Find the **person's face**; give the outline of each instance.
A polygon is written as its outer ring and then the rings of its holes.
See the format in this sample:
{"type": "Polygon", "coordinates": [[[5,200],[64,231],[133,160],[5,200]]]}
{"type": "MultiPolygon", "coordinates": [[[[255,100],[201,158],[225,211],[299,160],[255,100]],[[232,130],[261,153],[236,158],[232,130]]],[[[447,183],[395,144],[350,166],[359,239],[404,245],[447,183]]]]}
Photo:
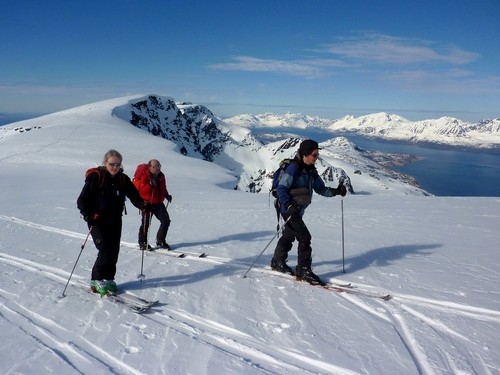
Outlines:
{"type": "Polygon", "coordinates": [[[150,171],[153,175],[157,175],[160,171],[161,169],[161,165],[159,161],[155,160],[154,160],[151,162],[150,171]]]}
{"type": "Polygon", "coordinates": [[[315,150],[309,155],[303,156],[303,160],[306,165],[314,165],[316,162],[319,156],[319,150],[315,150]]]}
{"type": "Polygon", "coordinates": [[[118,157],[114,156],[112,156],[107,160],[106,164],[106,168],[108,171],[112,176],[116,175],[119,171],[121,167],[121,161],[118,157]]]}

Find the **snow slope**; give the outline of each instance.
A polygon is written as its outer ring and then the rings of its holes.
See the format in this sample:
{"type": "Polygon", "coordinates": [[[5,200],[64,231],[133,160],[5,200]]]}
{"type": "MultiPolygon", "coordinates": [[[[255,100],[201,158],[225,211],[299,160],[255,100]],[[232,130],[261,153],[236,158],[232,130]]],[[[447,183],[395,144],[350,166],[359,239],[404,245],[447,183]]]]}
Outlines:
{"type": "MultiPolygon", "coordinates": [[[[315,196],[305,218],[313,237],[313,263],[315,271],[324,278],[351,282],[356,288],[393,294],[394,298],[387,302],[367,297],[335,293],[278,277],[265,270],[271,258],[275,242],[270,245],[246,279],[241,277],[275,234],[276,217],[266,194],[251,194],[233,190],[235,179],[231,172],[215,164],[183,156],[174,151],[175,145],[109,115],[111,107],[123,104],[123,98],[8,126],[0,138],[0,329],[0,373],[5,374],[453,374],[500,374],[500,328],[499,251],[500,198],[454,198],[376,194],[350,195],[342,199],[315,196]],[[142,255],[135,247],[140,217],[130,203],[123,223],[122,248],[118,265],[117,281],[122,288],[146,298],[161,300],[150,314],[137,315],[126,308],[85,292],[76,286],[77,282],[87,283],[97,250],[90,241],[85,245],[64,299],[60,297],[88,232],[75,206],[86,168],[100,164],[103,154],[111,147],[123,153],[126,172],[131,175],[136,164],[157,157],[163,164],[173,201],[168,208],[173,222],[167,240],[180,252],[207,252],[208,258],[198,258],[192,254],[182,259],[160,254],[147,253],[144,260],[145,281],[138,280],[142,255]],[[342,270],[341,221],[344,217],[345,274],[342,270]],[[23,127],[23,132],[13,130],[13,126],[23,127]]],[[[290,252],[290,265],[296,265],[296,247],[290,252]]]]}

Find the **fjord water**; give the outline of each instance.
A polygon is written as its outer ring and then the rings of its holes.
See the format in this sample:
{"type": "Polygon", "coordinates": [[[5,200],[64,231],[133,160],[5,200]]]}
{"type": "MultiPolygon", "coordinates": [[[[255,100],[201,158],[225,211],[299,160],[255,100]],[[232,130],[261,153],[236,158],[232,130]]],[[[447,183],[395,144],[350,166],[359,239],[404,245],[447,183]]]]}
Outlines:
{"type": "MultiPolygon", "coordinates": [[[[398,171],[415,177],[418,181],[421,188],[437,196],[500,196],[500,151],[482,150],[426,145],[421,145],[399,142],[385,141],[354,135],[342,135],[359,147],[368,151],[377,151],[391,153],[402,153],[417,156],[422,159],[405,166],[392,168],[398,171]]],[[[328,132],[315,131],[292,128],[283,129],[279,131],[293,133],[303,137],[312,138],[320,142],[339,136],[328,132]]],[[[259,129],[255,132],[276,132],[276,129],[259,129]]]]}
{"type": "Polygon", "coordinates": [[[500,196],[500,153],[496,152],[472,149],[467,150],[449,147],[443,148],[428,146],[419,146],[412,144],[380,141],[357,137],[346,137],[361,148],[372,151],[393,152],[409,154],[417,156],[421,159],[402,167],[397,167],[393,169],[416,177],[421,187],[425,190],[437,196],[500,196]]]}

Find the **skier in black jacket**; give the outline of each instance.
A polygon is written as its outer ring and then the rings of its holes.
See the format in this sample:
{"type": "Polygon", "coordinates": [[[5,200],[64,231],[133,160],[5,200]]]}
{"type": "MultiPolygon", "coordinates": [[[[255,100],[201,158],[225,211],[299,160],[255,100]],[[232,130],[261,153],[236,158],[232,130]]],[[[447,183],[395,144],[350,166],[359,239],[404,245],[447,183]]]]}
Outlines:
{"type": "Polygon", "coordinates": [[[88,225],[95,245],[98,250],[98,254],[92,270],[91,283],[92,289],[104,296],[107,292],[116,292],[118,288],[114,280],[119,252],[122,227],[122,215],[125,204],[125,197],[129,198],[134,206],[140,209],[144,209],[144,203],[136,188],[128,176],[124,174],[121,166],[123,158],[117,150],[110,150],[104,156],[103,165],[97,168],[91,168],[87,172],[84,186],[77,200],[77,206],[88,225]]]}
{"type": "Polygon", "coordinates": [[[319,156],[319,144],[313,140],[304,140],[300,145],[294,161],[287,166],[277,188],[277,194],[281,214],[286,223],[283,234],[277,244],[271,264],[272,269],[284,273],[295,274],[298,278],[314,284],[322,284],[321,280],[311,269],[312,260],[311,235],[303,219],[304,212],[311,202],[313,191],[322,196],[331,197],[338,195],[345,196],[347,191],[344,185],[340,183],[337,188],[327,187],[315,168],[315,164],[319,156]],[[294,272],[286,263],[288,255],[295,240],[298,240],[298,263],[294,272]]]}

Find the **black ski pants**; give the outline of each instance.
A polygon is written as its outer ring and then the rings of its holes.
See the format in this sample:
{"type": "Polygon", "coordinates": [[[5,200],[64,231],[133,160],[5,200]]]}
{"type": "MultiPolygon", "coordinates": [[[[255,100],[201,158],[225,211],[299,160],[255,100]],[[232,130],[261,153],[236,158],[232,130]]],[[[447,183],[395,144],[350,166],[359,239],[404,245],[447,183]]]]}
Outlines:
{"type": "MultiPolygon", "coordinates": [[[[292,249],[293,243],[296,239],[298,242],[298,256],[297,267],[302,268],[311,268],[312,260],[311,235],[301,216],[297,215],[293,215],[286,224],[282,235],[277,244],[274,254],[274,260],[278,263],[284,263],[288,257],[288,253],[292,249]]],[[[291,216],[288,214],[281,214],[285,221],[291,216]]]]}
{"type": "Polygon", "coordinates": [[[139,229],[138,238],[139,244],[148,242],[148,233],[151,222],[152,214],[160,221],[160,226],[156,235],[156,241],[161,243],[166,241],[166,238],[171,221],[168,213],[164,204],[160,203],[156,204],[149,205],[146,209],[142,211],[142,216],[141,225],[139,229]]]}
{"type": "Polygon", "coordinates": [[[122,218],[120,216],[110,220],[100,220],[95,224],[93,226],[91,232],[94,244],[98,251],[97,258],[92,269],[91,280],[114,280],[116,272],[116,264],[117,264],[120,247],[120,243],[122,228],[122,218]]]}

